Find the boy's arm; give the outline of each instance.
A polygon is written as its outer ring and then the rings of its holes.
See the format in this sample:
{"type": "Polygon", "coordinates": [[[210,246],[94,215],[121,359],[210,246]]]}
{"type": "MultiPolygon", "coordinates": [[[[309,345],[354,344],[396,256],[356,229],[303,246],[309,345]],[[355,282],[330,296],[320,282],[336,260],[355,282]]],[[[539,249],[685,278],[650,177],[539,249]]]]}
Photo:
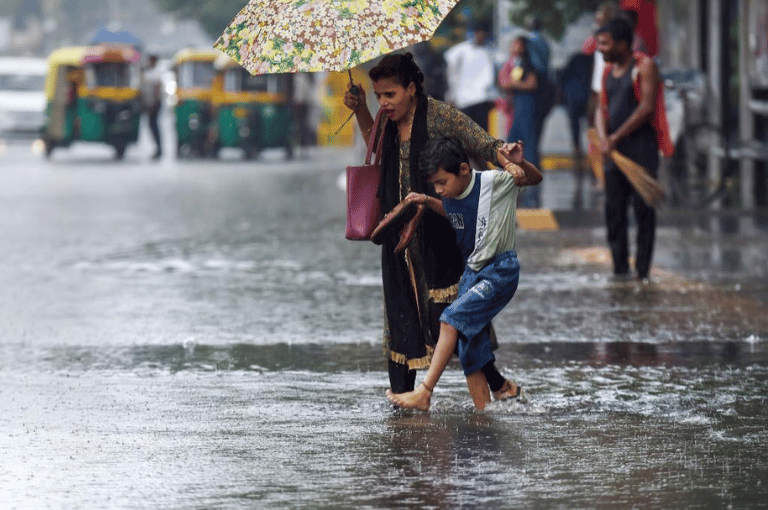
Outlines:
{"type": "Polygon", "coordinates": [[[539,184],[543,180],[543,176],[535,165],[524,159],[523,154],[524,147],[522,142],[506,143],[498,149],[497,158],[500,165],[515,178],[515,181],[518,186],[531,186],[539,184]]]}
{"type": "Polygon", "coordinates": [[[405,201],[418,204],[425,205],[430,209],[446,218],[447,216],[441,200],[422,193],[411,192],[405,197],[405,201]]]}
{"type": "Polygon", "coordinates": [[[537,185],[542,182],[543,176],[536,166],[524,159],[520,164],[508,163],[504,166],[504,170],[511,174],[515,179],[517,186],[532,186],[537,185]]]}

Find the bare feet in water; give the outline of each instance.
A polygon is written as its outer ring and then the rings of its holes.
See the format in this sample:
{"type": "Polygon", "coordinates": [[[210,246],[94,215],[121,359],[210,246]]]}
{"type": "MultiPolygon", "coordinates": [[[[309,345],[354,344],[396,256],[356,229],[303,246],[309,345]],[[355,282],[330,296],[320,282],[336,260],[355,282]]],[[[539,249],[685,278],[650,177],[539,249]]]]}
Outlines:
{"type": "Polygon", "coordinates": [[[398,394],[393,393],[390,389],[386,390],[386,397],[395,405],[405,408],[417,409],[425,412],[429,410],[432,392],[423,382],[412,391],[398,394]]]}

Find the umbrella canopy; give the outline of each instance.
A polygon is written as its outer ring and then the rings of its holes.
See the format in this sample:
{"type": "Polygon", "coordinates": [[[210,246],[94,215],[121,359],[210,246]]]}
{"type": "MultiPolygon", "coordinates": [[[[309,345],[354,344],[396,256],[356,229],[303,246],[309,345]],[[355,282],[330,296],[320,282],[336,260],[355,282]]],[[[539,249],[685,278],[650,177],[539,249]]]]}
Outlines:
{"type": "Polygon", "coordinates": [[[351,68],[389,52],[430,39],[441,22],[458,0],[251,0],[225,30],[214,46],[228,54],[254,75],[260,74],[294,72],[340,71],[351,68]]]}

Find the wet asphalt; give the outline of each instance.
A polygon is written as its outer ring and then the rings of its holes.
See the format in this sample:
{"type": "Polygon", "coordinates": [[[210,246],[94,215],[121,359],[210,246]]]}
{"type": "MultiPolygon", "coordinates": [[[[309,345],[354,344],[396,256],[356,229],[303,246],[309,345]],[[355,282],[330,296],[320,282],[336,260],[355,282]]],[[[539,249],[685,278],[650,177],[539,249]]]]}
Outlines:
{"type": "Polygon", "coordinates": [[[601,211],[602,195],[588,178],[578,188],[570,170],[548,170],[542,190],[545,207],[553,211],[558,230],[520,230],[517,243],[523,272],[517,296],[495,321],[501,344],[496,356],[503,373],[529,389],[530,404],[496,403],[485,413],[474,413],[457,364],[448,368],[428,415],[393,410],[382,396],[387,382],[380,344],[381,298],[378,248],[343,239],[344,193],[338,183],[345,165],[356,163],[360,150],[316,149],[291,162],[275,151],[245,163],[234,149],[219,160],[177,160],[171,153],[154,163],[146,137],[117,163],[108,148],[78,144],[46,161],[29,140],[0,143],[0,285],[0,454],[0,499],[9,508],[757,508],[768,494],[768,416],[765,401],[768,379],[768,225],[761,214],[661,208],[651,283],[612,281],[601,211]],[[582,194],[582,208],[574,208],[576,190],[582,194]]]}

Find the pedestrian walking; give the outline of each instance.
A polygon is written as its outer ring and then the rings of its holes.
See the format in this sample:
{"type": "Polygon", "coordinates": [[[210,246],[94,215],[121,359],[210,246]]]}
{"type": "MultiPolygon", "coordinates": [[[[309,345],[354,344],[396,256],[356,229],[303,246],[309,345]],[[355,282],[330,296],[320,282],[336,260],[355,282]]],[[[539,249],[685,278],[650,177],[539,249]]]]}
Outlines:
{"type": "MultiPolygon", "coordinates": [[[[508,142],[519,141],[524,141],[525,159],[538,168],[539,164],[539,134],[536,128],[538,102],[537,98],[539,86],[539,74],[531,63],[528,38],[520,35],[511,42],[510,57],[501,68],[498,78],[500,88],[511,95],[514,114],[512,125],[507,137],[508,142]]],[[[520,195],[520,206],[527,208],[538,208],[540,204],[540,194],[538,189],[528,189],[520,195]]]]}
{"type": "MultiPolygon", "coordinates": [[[[384,343],[392,392],[399,393],[414,390],[416,369],[428,367],[440,330],[439,318],[446,306],[457,297],[458,282],[463,270],[462,256],[450,225],[446,219],[433,211],[426,211],[415,235],[405,250],[396,254],[394,250],[397,240],[386,240],[382,247],[382,272],[385,310],[384,325],[384,343]]],[[[410,53],[387,55],[368,73],[380,108],[384,114],[380,128],[386,130],[382,150],[382,179],[378,194],[382,211],[389,211],[412,191],[435,195],[418,169],[418,159],[425,144],[432,137],[455,136],[471,156],[502,166],[508,162],[501,150],[509,144],[492,137],[465,114],[448,104],[427,96],[423,89],[423,75],[410,53]]],[[[344,104],[353,111],[364,138],[368,140],[374,127],[374,118],[367,106],[362,85],[356,83],[357,93],[348,90],[344,97],[344,104]]],[[[485,334],[491,335],[490,327],[485,334]]]]}
{"type": "MultiPolygon", "coordinates": [[[[594,30],[596,30],[602,27],[615,16],[618,7],[614,1],[607,1],[600,4],[596,10],[594,18],[595,23],[594,30]]],[[[582,47],[582,53],[589,55],[595,54],[597,50],[597,38],[595,33],[591,33],[584,41],[582,47]]]]}
{"type": "MultiPolygon", "coordinates": [[[[658,69],[654,61],[645,54],[632,52],[634,33],[631,25],[625,18],[617,17],[597,31],[598,47],[606,60],[596,126],[600,141],[600,150],[605,156],[615,149],[636,163],[641,164],[653,177],[657,175],[660,160],[659,149],[670,154],[669,134],[661,127],[665,122],[663,99],[658,69]]],[[[610,158],[605,157],[605,182],[606,190],[605,211],[608,241],[613,260],[615,278],[622,279],[630,277],[628,235],[628,207],[632,205],[637,225],[637,242],[635,262],[636,277],[647,282],[651,266],[655,235],[656,214],[654,208],[644,202],[626,177],[610,158]]]]}
{"type": "Polygon", "coordinates": [[[307,150],[316,144],[317,136],[313,121],[316,91],[316,87],[313,74],[311,73],[296,73],[292,75],[292,115],[297,127],[298,146],[302,151],[301,157],[308,157],[307,150]]]}
{"type": "Polygon", "coordinates": [[[456,348],[476,408],[481,411],[491,401],[488,387],[497,399],[520,397],[522,393],[519,385],[502,377],[496,378],[495,358],[488,337],[480,333],[513,298],[519,282],[519,264],[515,248],[517,194],[522,186],[536,185],[543,180],[539,170],[523,157],[523,143],[511,144],[504,154],[510,162],[501,170],[476,171],[470,167],[468,158],[461,144],[455,138],[434,138],[427,143],[421,155],[420,170],[443,200],[421,193],[410,192],[405,201],[421,204],[449,219],[466,264],[459,286],[457,299],[445,309],[440,318],[440,334],[432,361],[423,381],[414,391],[400,394],[387,391],[389,400],[399,406],[427,411],[430,406],[432,393],[456,348]]]}
{"type": "MultiPolygon", "coordinates": [[[[620,10],[636,12],[636,23],[634,23],[634,31],[636,36],[641,39],[643,44],[646,49],[646,54],[654,59],[659,53],[659,33],[657,23],[658,17],[657,4],[657,0],[620,0],[619,4],[620,10]]],[[[630,18],[630,23],[634,20],[630,18]]]]}
{"type": "Polygon", "coordinates": [[[495,89],[495,62],[492,52],[486,45],[490,32],[490,24],[485,21],[478,21],[471,24],[472,38],[456,45],[446,51],[444,57],[447,64],[448,89],[447,96],[449,101],[466,114],[484,130],[488,131],[489,121],[489,114],[498,95],[495,89]]]}
{"type": "Polygon", "coordinates": [[[161,71],[157,65],[158,59],[157,55],[152,54],[148,58],[148,66],[145,70],[143,76],[143,88],[142,90],[144,110],[147,115],[148,122],[151,133],[156,146],[152,159],[159,159],[162,154],[162,145],[161,134],[159,124],[159,117],[162,105],[162,88],[161,71]]]}
{"type": "Polygon", "coordinates": [[[527,49],[531,64],[538,74],[537,105],[535,119],[535,128],[538,140],[541,139],[546,118],[555,104],[557,97],[557,91],[550,75],[550,50],[548,42],[542,33],[542,21],[536,16],[531,16],[525,21],[528,29],[527,40],[527,49]]]}

